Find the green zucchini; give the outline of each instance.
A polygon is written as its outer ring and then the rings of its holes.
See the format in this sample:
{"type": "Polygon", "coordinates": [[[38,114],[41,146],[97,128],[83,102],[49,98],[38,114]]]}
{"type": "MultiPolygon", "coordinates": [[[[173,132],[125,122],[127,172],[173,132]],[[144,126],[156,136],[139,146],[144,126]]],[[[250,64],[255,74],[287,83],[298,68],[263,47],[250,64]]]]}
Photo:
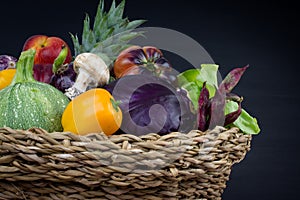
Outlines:
{"type": "Polygon", "coordinates": [[[0,91],[0,127],[9,127],[15,129],[21,129],[25,130],[34,127],[42,128],[49,132],[62,131],[61,118],[63,112],[70,100],[61,92],[52,86],[48,84],[36,81],[33,77],[33,70],[35,50],[30,49],[22,52],[17,63],[17,70],[14,79],[10,85],[0,91]]]}

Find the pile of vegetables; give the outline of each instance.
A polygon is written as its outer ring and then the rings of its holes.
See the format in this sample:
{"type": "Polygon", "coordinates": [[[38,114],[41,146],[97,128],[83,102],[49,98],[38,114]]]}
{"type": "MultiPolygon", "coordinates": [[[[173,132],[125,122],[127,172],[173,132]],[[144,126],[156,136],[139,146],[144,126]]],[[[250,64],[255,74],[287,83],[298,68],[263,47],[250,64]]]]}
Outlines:
{"type": "Polygon", "coordinates": [[[100,0],[93,27],[90,27],[89,15],[85,17],[81,44],[77,35],[71,34],[74,48],[73,57],[70,61],[70,49],[64,45],[56,48],[55,52],[59,52],[51,61],[44,63],[36,63],[37,57],[43,54],[37,54],[34,48],[23,49],[18,59],[7,55],[0,56],[0,127],[10,127],[16,129],[28,129],[34,127],[43,128],[49,132],[60,131],[69,131],[75,134],[85,135],[91,133],[103,132],[107,135],[122,133],[141,135],[155,132],[161,135],[176,131],[185,132],[195,129],[203,131],[214,128],[216,126],[237,127],[246,134],[258,134],[260,130],[256,119],[249,114],[242,106],[242,97],[231,92],[249,66],[234,69],[221,81],[217,80],[218,65],[212,64],[204,64],[199,68],[187,70],[178,74],[161,50],[153,46],[141,47],[129,44],[132,39],[141,35],[136,29],[144,20],[131,21],[122,17],[125,2],[124,0],[117,6],[114,1],[109,11],[104,12],[104,0],[100,0]]]}

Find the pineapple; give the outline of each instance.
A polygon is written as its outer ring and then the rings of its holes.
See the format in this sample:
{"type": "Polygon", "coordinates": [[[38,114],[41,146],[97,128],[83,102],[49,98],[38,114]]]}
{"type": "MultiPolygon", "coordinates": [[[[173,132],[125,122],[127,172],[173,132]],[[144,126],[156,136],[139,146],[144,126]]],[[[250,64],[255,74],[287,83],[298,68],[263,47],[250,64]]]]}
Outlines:
{"type": "Polygon", "coordinates": [[[128,18],[123,18],[123,14],[125,5],[125,0],[123,0],[120,4],[116,6],[115,0],[113,1],[111,6],[108,12],[104,12],[104,0],[100,0],[94,20],[93,27],[90,27],[90,18],[87,14],[84,20],[82,35],[82,40],[80,45],[78,36],[71,34],[72,39],[74,47],[74,52],[75,56],[82,53],[86,52],[90,52],[96,54],[101,57],[108,66],[110,66],[116,58],[120,52],[130,46],[129,42],[133,39],[144,34],[140,31],[135,31],[136,28],[145,22],[145,20],[139,20],[129,21],[128,18]]]}

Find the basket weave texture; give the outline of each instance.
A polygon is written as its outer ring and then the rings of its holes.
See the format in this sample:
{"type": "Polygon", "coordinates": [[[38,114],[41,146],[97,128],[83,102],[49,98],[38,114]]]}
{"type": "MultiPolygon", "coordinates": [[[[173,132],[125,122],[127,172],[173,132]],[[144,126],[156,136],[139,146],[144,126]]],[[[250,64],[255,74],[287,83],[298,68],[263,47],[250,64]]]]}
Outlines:
{"type": "Polygon", "coordinates": [[[84,136],[80,136],[67,132],[60,132],[48,133],[43,129],[33,128],[25,131],[6,128],[0,128],[0,199],[98,199],[124,200],[139,199],[157,200],[162,199],[207,199],[220,200],[230,175],[232,165],[242,160],[250,149],[251,136],[240,133],[238,128],[226,129],[222,127],[216,127],[215,129],[204,132],[195,130],[188,133],[175,132],[162,136],[155,134],[150,134],[138,137],[130,134],[115,135],[108,137],[101,133],[84,136]]]}

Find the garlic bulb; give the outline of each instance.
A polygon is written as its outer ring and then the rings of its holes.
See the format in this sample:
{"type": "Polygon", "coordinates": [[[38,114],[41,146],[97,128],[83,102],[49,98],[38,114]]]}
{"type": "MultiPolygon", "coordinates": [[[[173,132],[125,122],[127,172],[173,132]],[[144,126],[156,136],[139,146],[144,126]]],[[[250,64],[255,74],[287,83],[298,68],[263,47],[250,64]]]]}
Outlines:
{"type": "Polygon", "coordinates": [[[83,53],[78,55],[75,59],[73,63],[74,69],[78,74],[78,75],[74,84],[71,88],[67,89],[65,95],[71,99],[73,99],[80,94],[84,92],[88,89],[91,88],[95,88],[99,86],[102,86],[108,83],[110,76],[109,68],[108,67],[105,63],[98,55],[91,53],[83,53]]]}

